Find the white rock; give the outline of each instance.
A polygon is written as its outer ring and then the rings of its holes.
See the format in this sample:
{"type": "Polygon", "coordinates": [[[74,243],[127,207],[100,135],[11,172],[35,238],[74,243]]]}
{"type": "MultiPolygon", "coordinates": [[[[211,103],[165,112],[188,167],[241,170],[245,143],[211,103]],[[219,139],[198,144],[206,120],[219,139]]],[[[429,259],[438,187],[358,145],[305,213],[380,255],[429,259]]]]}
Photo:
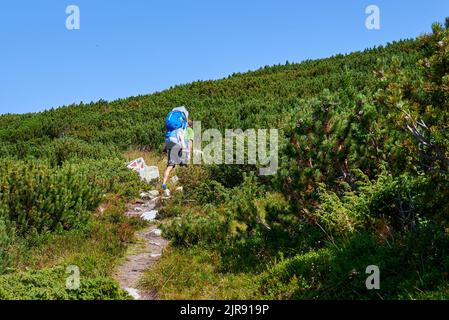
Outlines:
{"type": "Polygon", "coordinates": [[[150,191],[147,193],[150,199],[153,199],[159,196],[159,191],[157,190],[154,190],[150,191]]]}
{"type": "Polygon", "coordinates": [[[176,191],[181,192],[183,192],[183,187],[181,186],[179,187],[178,188],[177,186],[176,191]]]}
{"type": "Polygon", "coordinates": [[[156,258],[161,257],[161,254],[151,254],[150,257],[152,258],[156,258]]]}
{"type": "Polygon", "coordinates": [[[159,180],[160,179],[160,175],[158,167],[154,166],[147,166],[143,158],[139,158],[132,161],[128,164],[128,168],[135,171],[140,175],[141,179],[148,183],[149,183],[155,180],[159,180]]]}
{"type": "Polygon", "coordinates": [[[149,197],[149,193],[145,192],[141,192],[140,195],[141,199],[149,199],[150,195],[149,197]]]}
{"type": "Polygon", "coordinates": [[[152,211],[142,213],[140,217],[144,220],[147,221],[152,221],[156,219],[157,213],[159,211],[155,210],[150,210],[152,211]]]}
{"type": "Polygon", "coordinates": [[[139,300],[140,299],[140,295],[138,290],[134,288],[125,288],[125,292],[126,290],[130,296],[131,295],[135,300],[139,300]]]}
{"type": "Polygon", "coordinates": [[[159,229],[155,229],[151,232],[157,236],[161,236],[162,235],[162,231],[159,229]]]}
{"type": "Polygon", "coordinates": [[[160,175],[159,170],[157,166],[146,166],[143,176],[143,179],[148,183],[155,181],[160,179],[160,175]]]}
{"type": "Polygon", "coordinates": [[[178,176],[174,176],[169,180],[174,184],[176,184],[179,180],[178,176]]]}
{"type": "Polygon", "coordinates": [[[135,207],[137,208],[134,208],[134,211],[138,212],[142,212],[143,210],[143,209],[139,207],[135,207]]]}

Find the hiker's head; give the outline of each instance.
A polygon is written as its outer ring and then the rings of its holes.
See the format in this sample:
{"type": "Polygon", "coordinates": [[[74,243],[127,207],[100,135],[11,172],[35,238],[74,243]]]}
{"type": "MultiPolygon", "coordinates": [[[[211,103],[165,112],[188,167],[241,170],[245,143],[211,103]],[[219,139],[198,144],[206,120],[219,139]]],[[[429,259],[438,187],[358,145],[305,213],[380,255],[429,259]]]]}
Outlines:
{"type": "Polygon", "coordinates": [[[193,128],[193,120],[189,119],[188,122],[188,126],[191,128],[193,128]]]}

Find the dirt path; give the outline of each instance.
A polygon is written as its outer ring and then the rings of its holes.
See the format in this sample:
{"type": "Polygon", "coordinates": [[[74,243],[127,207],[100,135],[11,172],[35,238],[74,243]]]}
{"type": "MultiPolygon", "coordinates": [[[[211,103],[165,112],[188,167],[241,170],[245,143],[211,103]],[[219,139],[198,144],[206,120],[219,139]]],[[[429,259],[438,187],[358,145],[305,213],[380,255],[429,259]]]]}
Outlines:
{"type": "Polygon", "coordinates": [[[126,214],[130,216],[143,216],[147,219],[151,220],[151,225],[136,234],[137,242],[129,246],[126,255],[125,262],[118,267],[115,277],[122,289],[126,291],[137,300],[154,300],[158,297],[156,292],[142,292],[137,289],[138,283],[144,272],[159,260],[165,247],[169,242],[162,237],[160,231],[157,227],[157,221],[154,217],[160,201],[159,197],[152,199],[142,200],[135,204],[129,206],[129,210],[126,214]]]}

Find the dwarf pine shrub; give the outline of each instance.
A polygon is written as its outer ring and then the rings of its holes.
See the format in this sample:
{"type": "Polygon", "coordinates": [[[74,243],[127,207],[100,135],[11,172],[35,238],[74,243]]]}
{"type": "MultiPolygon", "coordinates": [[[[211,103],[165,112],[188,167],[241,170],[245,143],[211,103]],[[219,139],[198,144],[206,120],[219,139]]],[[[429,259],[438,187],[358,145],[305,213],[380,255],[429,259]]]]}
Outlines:
{"type": "Polygon", "coordinates": [[[86,176],[81,174],[71,167],[57,168],[51,168],[46,164],[34,162],[17,162],[2,160],[0,164],[0,200],[2,216],[15,223],[19,234],[24,235],[31,233],[44,233],[49,231],[66,230],[84,225],[89,216],[91,211],[95,210],[101,201],[101,191],[86,176]]]}

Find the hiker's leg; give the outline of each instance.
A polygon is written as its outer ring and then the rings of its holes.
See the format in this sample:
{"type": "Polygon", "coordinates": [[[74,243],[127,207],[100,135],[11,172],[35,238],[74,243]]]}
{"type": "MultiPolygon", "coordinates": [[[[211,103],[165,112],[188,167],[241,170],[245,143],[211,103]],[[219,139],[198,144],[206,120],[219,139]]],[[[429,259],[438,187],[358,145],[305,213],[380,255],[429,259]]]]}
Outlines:
{"type": "Polygon", "coordinates": [[[161,184],[166,185],[167,182],[169,177],[170,173],[174,167],[175,166],[169,165],[168,165],[165,171],[163,181],[163,183],[161,184]]]}
{"type": "Polygon", "coordinates": [[[163,187],[167,185],[166,184],[169,178],[169,176],[173,168],[180,163],[180,156],[181,146],[177,145],[178,144],[169,143],[168,145],[167,143],[168,160],[168,164],[164,174],[163,183],[162,182],[163,187]]]}

